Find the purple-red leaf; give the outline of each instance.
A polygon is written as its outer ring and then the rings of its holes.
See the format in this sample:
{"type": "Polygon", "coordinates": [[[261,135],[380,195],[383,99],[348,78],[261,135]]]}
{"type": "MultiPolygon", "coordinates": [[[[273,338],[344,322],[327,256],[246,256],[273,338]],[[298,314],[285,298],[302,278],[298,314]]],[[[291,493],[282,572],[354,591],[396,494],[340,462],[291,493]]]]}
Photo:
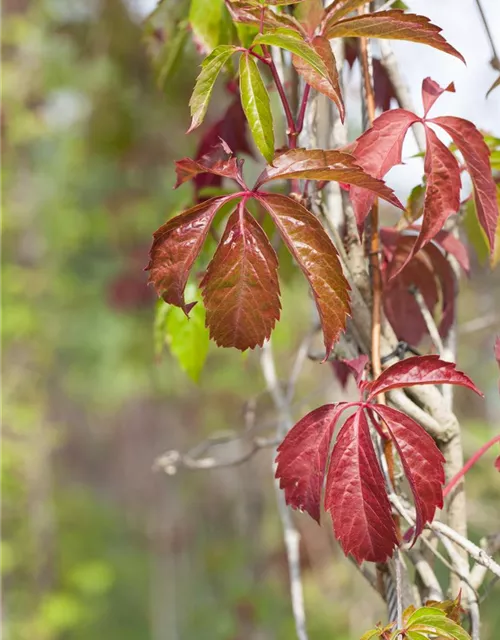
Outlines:
{"type": "MultiPolygon", "coordinates": [[[[357,163],[369,174],[380,179],[395,165],[401,164],[403,141],[410,126],[420,120],[415,114],[403,109],[396,109],[384,113],[373,122],[373,126],[360,136],[355,142],[353,153],[357,163]]],[[[360,189],[355,186],[350,188],[350,196],[358,224],[360,227],[373,206],[375,196],[364,188],[360,189]]]]}
{"type": "Polygon", "coordinates": [[[458,211],[460,207],[460,192],[461,184],[460,169],[457,161],[453,155],[430,128],[426,127],[426,151],[424,168],[427,179],[421,230],[413,251],[416,252],[438,234],[447,218],[458,211]]]}
{"type": "Polygon", "coordinates": [[[427,17],[413,14],[407,14],[399,10],[390,10],[357,16],[340,20],[339,21],[334,13],[327,21],[324,30],[324,35],[330,39],[340,37],[363,37],[396,39],[426,44],[456,57],[465,62],[463,56],[440,35],[441,28],[431,23],[427,17]]]}
{"type": "Polygon", "coordinates": [[[457,117],[445,116],[435,118],[429,121],[439,126],[449,134],[463,156],[467,169],[472,181],[474,192],[474,198],[479,221],[488,238],[491,250],[494,250],[495,237],[499,216],[499,212],[496,189],[489,160],[490,152],[481,134],[471,122],[457,117]]]}
{"type": "Polygon", "coordinates": [[[365,560],[382,563],[392,556],[393,550],[398,543],[396,531],[392,517],[390,504],[385,489],[385,482],[374,451],[367,420],[362,408],[347,420],[339,433],[331,456],[325,489],[325,509],[331,513],[335,534],[346,555],[350,554],[359,562],[365,560]]]}
{"type": "Polygon", "coordinates": [[[341,360],[350,370],[354,377],[357,384],[359,384],[362,379],[366,366],[369,362],[369,358],[365,355],[362,355],[358,357],[353,359],[347,359],[341,360]]]}
{"type": "Polygon", "coordinates": [[[442,230],[435,236],[434,241],[447,253],[454,257],[457,261],[459,265],[468,276],[470,271],[470,261],[467,247],[452,233],[442,230]]]}
{"type": "Polygon", "coordinates": [[[206,323],[210,331],[210,336],[219,346],[234,347],[242,351],[262,344],[269,337],[280,314],[279,287],[277,272],[278,262],[276,255],[265,233],[257,222],[247,211],[243,201],[229,219],[221,241],[200,285],[206,310],[206,323]]]}
{"type": "Polygon", "coordinates": [[[339,336],[340,332],[344,330],[347,317],[350,313],[349,298],[349,286],[343,274],[336,249],[317,218],[296,201],[289,197],[277,194],[261,194],[257,197],[272,217],[286,245],[308,280],[314,295],[323,330],[327,358],[339,336]]]}
{"type": "Polygon", "coordinates": [[[433,520],[436,508],[441,508],[443,504],[443,492],[442,487],[445,480],[444,467],[444,457],[429,434],[418,424],[402,412],[384,405],[375,404],[372,408],[384,422],[394,442],[411,489],[413,494],[416,511],[416,523],[414,535],[415,539],[421,532],[425,523],[433,520]]]}
{"type": "Polygon", "coordinates": [[[297,72],[302,76],[306,83],[332,100],[338,107],[341,120],[343,123],[345,115],[345,109],[341,91],[336,63],[329,40],[323,37],[318,35],[311,40],[311,45],[322,60],[328,73],[328,77],[322,76],[310,65],[303,59],[295,54],[292,58],[293,64],[297,72]]]}
{"type": "Polygon", "coordinates": [[[166,302],[182,308],[187,315],[195,302],[186,305],[184,298],[184,290],[192,267],[201,250],[208,233],[211,224],[218,210],[230,197],[210,199],[187,210],[170,220],[156,231],[150,253],[150,261],[146,269],[150,271],[148,283],[153,283],[158,294],[166,302]]]}
{"type": "Polygon", "coordinates": [[[194,178],[200,174],[207,173],[229,178],[242,182],[241,169],[243,161],[234,157],[226,158],[221,158],[222,146],[220,153],[216,147],[213,152],[207,154],[196,160],[188,158],[184,158],[176,162],[176,170],[177,180],[174,188],[177,188],[184,183],[194,178]]]}
{"type": "Polygon", "coordinates": [[[430,313],[434,315],[434,311],[439,299],[439,293],[432,263],[426,251],[421,251],[411,259],[403,270],[395,278],[389,279],[391,269],[396,269],[405,262],[414,245],[416,237],[396,234],[395,244],[388,247],[386,237],[389,230],[381,229],[381,238],[384,249],[384,260],[382,266],[383,284],[383,304],[385,313],[398,338],[412,345],[417,345],[428,331],[427,326],[415,297],[412,293],[412,287],[417,288],[423,298],[430,313]]]}
{"type": "Polygon", "coordinates": [[[330,444],[336,424],[342,411],[346,408],[346,403],[325,405],[309,413],[292,428],[278,448],[276,476],[280,481],[280,488],[284,490],[286,503],[296,509],[305,511],[315,520],[319,523],[320,517],[321,494],[330,444]]]}
{"type": "Polygon", "coordinates": [[[423,80],[422,87],[422,100],[424,108],[424,117],[427,116],[428,112],[432,107],[436,100],[445,92],[455,92],[455,88],[453,83],[450,83],[446,88],[442,88],[437,82],[428,77],[423,80]]]}
{"type": "Polygon", "coordinates": [[[387,369],[375,380],[364,387],[368,394],[368,400],[371,400],[381,393],[385,393],[392,389],[417,385],[436,384],[454,384],[469,388],[481,396],[483,395],[466,374],[456,369],[454,363],[441,360],[437,355],[411,357],[396,363],[387,369]]]}
{"type": "Polygon", "coordinates": [[[392,191],[383,181],[373,177],[360,167],[356,158],[349,154],[340,151],[315,149],[316,150],[298,149],[291,149],[276,156],[272,166],[268,166],[258,178],[256,188],[269,181],[280,179],[301,178],[308,180],[330,181],[331,180],[362,187],[402,209],[404,208],[392,191]]]}

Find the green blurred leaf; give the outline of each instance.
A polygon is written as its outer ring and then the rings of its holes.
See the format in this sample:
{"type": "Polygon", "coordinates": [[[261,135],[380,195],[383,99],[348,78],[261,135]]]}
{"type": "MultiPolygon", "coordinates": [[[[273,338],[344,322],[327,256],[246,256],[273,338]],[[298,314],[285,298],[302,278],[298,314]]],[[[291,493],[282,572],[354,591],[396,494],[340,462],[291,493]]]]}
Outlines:
{"type": "Polygon", "coordinates": [[[242,105],[253,137],[257,147],[269,163],[274,159],[274,134],[272,116],[269,96],[256,64],[249,54],[243,54],[240,58],[240,88],[242,105]]]}
{"type": "Polygon", "coordinates": [[[89,561],[79,564],[73,568],[70,578],[73,585],[81,592],[89,596],[96,595],[102,596],[109,591],[113,585],[115,577],[111,566],[101,561],[89,561]]]}
{"type": "Polygon", "coordinates": [[[209,333],[205,326],[205,309],[198,288],[190,282],[186,288],[186,294],[190,300],[196,300],[197,304],[191,309],[189,319],[180,308],[171,306],[166,313],[165,324],[165,339],[172,354],[177,360],[181,367],[194,382],[198,381],[208,353],[209,345],[209,333]]]}
{"type": "Polygon", "coordinates": [[[197,127],[202,123],[206,113],[215,82],[220,72],[224,66],[236,49],[233,45],[221,45],[215,48],[209,56],[202,62],[202,70],[197,79],[189,104],[191,111],[192,120],[189,132],[197,127]]]}
{"type": "MultiPolygon", "coordinates": [[[[472,198],[467,202],[466,211],[463,224],[468,239],[476,252],[478,259],[481,264],[485,264],[489,261],[491,268],[495,268],[500,261],[500,217],[497,226],[495,236],[495,243],[493,252],[490,254],[488,241],[485,233],[479,222],[476,211],[475,203],[472,198]]],[[[500,185],[497,185],[497,199],[500,208],[500,185]]]]}
{"type": "Polygon", "coordinates": [[[427,635],[425,635],[417,631],[408,631],[406,635],[407,640],[429,640],[427,635]]]}
{"type": "Polygon", "coordinates": [[[224,0],[196,0],[192,0],[189,13],[189,20],[193,32],[195,36],[205,49],[210,53],[221,41],[221,32],[223,25],[225,5],[224,7],[224,0]]]}
{"type": "Polygon", "coordinates": [[[86,616],[85,606],[80,600],[71,594],[63,593],[53,593],[46,598],[41,607],[41,616],[44,624],[59,634],[82,624],[86,616]]]}
{"type": "Polygon", "coordinates": [[[415,222],[419,218],[422,216],[423,212],[424,201],[426,188],[425,185],[417,185],[412,190],[408,198],[405,210],[402,217],[396,226],[400,230],[415,222]]]}
{"type": "Polygon", "coordinates": [[[159,88],[166,88],[164,87],[178,67],[181,60],[181,55],[184,49],[188,34],[188,21],[182,21],[177,26],[176,32],[175,36],[164,44],[156,63],[158,78],[157,77],[159,88]]]}

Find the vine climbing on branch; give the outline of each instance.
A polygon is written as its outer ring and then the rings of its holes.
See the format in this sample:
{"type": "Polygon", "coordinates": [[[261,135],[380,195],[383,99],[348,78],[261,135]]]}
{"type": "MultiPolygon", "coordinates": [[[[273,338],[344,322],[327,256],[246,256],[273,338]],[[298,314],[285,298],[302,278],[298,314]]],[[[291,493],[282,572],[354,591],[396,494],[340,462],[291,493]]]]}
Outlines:
{"type": "MultiPolygon", "coordinates": [[[[422,83],[423,116],[414,113],[388,40],[403,40],[428,46],[466,62],[428,18],[392,7],[392,2],[373,12],[364,0],[335,0],[326,7],[318,0],[228,0],[219,8],[233,24],[228,36],[208,47],[189,103],[192,132],[203,124],[218,77],[226,71],[237,86],[238,110],[261,157],[261,173],[250,187],[238,152],[256,155],[246,142],[218,138],[194,158],[183,158],[176,163],[177,187],[207,175],[213,186],[232,185],[225,192],[200,200],[155,231],[148,267],[149,279],[164,302],[181,308],[188,317],[195,304],[203,305],[210,337],[220,346],[245,350],[261,347],[261,367],[278,415],[276,439],[250,439],[248,457],[277,442],[276,475],[280,487],[279,504],[287,545],[297,637],[307,638],[300,575],[298,536],[286,504],[322,522],[322,508],[331,515],[334,532],[345,554],[358,562],[386,563],[394,557],[393,581],[397,592],[397,616],[390,611],[388,625],[369,632],[365,638],[468,638],[460,625],[460,606],[469,612],[471,637],[480,638],[478,599],[471,582],[467,554],[497,576],[498,563],[467,540],[465,513],[459,513],[464,474],[498,438],[494,437],[464,467],[458,420],[443,395],[444,385],[459,385],[483,396],[470,378],[445,358],[445,345],[456,318],[456,275],[450,257],[468,274],[470,270],[469,251],[454,231],[461,223],[462,174],[467,173],[473,186],[469,203],[482,240],[494,260],[499,244],[499,188],[490,163],[491,144],[473,123],[455,116],[428,117],[429,111],[444,92],[455,92],[453,82],[444,88],[428,76],[422,83]],[[359,401],[324,404],[292,425],[290,395],[279,383],[269,341],[281,311],[278,248],[285,247],[309,283],[326,349],[319,360],[334,360],[338,375],[354,377],[359,391],[359,401]],[[359,58],[362,80],[360,100],[365,118],[363,133],[350,144],[322,145],[308,133],[318,127],[318,95],[335,111],[335,121],[345,127],[347,115],[342,90],[343,62],[348,45],[350,60],[359,58]],[[385,181],[386,173],[403,162],[403,143],[410,128],[423,127],[424,135],[416,134],[422,148],[424,177],[410,195],[406,209],[385,181]],[[423,533],[428,529],[444,537],[452,575],[451,600],[418,609],[428,591],[443,593],[429,557],[429,547],[443,557],[423,533]],[[405,561],[413,562],[421,578],[419,600],[413,599],[403,611],[403,582],[410,580],[405,561]],[[404,213],[396,227],[380,226],[381,201],[404,213]],[[228,221],[209,261],[203,245],[223,215],[228,221]],[[186,286],[198,270],[204,274],[198,284],[202,298],[185,301],[186,286]],[[276,124],[278,100],[287,140],[280,140],[276,124]],[[372,40],[381,40],[381,60],[372,57],[372,40]],[[332,182],[341,198],[330,199],[324,195],[332,182]],[[433,346],[424,353],[419,345],[428,335],[433,346]],[[268,238],[267,216],[274,225],[275,236],[268,238]],[[382,77],[390,97],[379,96],[382,77]],[[438,130],[451,137],[451,146],[441,141],[438,130]],[[435,519],[443,507],[448,526],[435,519]],[[402,471],[408,482],[408,496],[399,479],[402,471]],[[286,73],[275,63],[280,51],[286,73]],[[413,500],[412,512],[405,507],[408,497],[413,500]],[[387,108],[394,97],[400,107],[387,108]],[[457,585],[464,586],[461,600],[457,585]]],[[[163,459],[164,469],[217,467],[216,460],[179,455],[163,459]]],[[[391,589],[380,590],[389,604],[391,589]]],[[[299,352],[302,365],[309,346],[299,352]]]]}

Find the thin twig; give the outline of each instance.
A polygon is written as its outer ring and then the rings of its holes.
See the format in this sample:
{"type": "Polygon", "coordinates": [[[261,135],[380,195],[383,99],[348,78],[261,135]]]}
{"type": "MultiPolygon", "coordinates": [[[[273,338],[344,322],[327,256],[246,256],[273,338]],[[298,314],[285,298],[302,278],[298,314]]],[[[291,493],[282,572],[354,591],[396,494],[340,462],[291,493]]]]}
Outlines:
{"type": "MultiPolygon", "coordinates": [[[[166,452],[156,459],[153,466],[154,471],[160,470],[164,471],[167,475],[173,476],[182,468],[193,470],[203,470],[236,466],[242,464],[250,459],[254,454],[263,449],[270,448],[280,443],[276,437],[271,438],[256,437],[247,441],[248,449],[239,455],[225,460],[218,459],[212,456],[198,457],[201,452],[189,452],[183,454],[176,450],[171,450],[166,452]]],[[[246,442],[243,438],[239,436],[228,438],[229,437],[208,439],[201,445],[205,451],[211,447],[229,443],[246,442]]]]}
{"type": "Polygon", "coordinates": [[[476,562],[486,567],[486,568],[500,578],[500,565],[483,550],[472,542],[441,522],[436,521],[428,525],[429,528],[444,535],[467,552],[476,562]]]}
{"type": "Polygon", "coordinates": [[[490,62],[491,66],[496,70],[500,70],[500,58],[498,53],[496,49],[495,43],[487,21],[486,16],[482,7],[480,0],[476,0],[476,4],[489,42],[492,53],[492,58],[490,62]]]}
{"type": "MultiPolygon", "coordinates": [[[[500,533],[496,533],[480,540],[480,547],[489,555],[491,556],[500,551],[500,533]]],[[[470,579],[472,584],[476,590],[480,588],[487,574],[487,568],[484,566],[479,564],[475,564],[472,569],[470,575],[470,579]]]]}
{"type": "Polygon", "coordinates": [[[403,617],[402,594],[402,588],[401,565],[401,555],[398,548],[395,554],[395,564],[396,582],[397,604],[397,627],[401,629],[403,626],[403,617]]]}
{"type": "Polygon", "coordinates": [[[420,551],[414,548],[407,550],[406,554],[415,567],[416,571],[420,577],[422,583],[426,590],[426,594],[425,600],[435,600],[440,601],[444,599],[442,588],[433,569],[428,561],[420,551]]]}
{"type": "MultiPolygon", "coordinates": [[[[286,503],[283,491],[279,488],[279,482],[275,481],[278,509],[282,524],[289,569],[292,607],[298,640],[308,640],[307,636],[303,589],[301,576],[300,559],[300,535],[294,524],[291,512],[286,503]]],[[[269,392],[272,398],[279,416],[276,436],[280,442],[292,426],[292,421],[290,409],[290,398],[283,391],[278,379],[272,349],[271,342],[266,340],[261,351],[261,369],[269,392]]],[[[293,384],[287,388],[294,388],[293,384]]],[[[302,362],[306,359],[301,357],[302,362]]]]}
{"type": "Polygon", "coordinates": [[[438,328],[421,292],[415,287],[411,287],[410,292],[413,295],[421,313],[432,341],[438,353],[442,358],[444,352],[444,348],[438,328]]]}
{"type": "MultiPolygon", "coordinates": [[[[449,570],[451,574],[455,575],[477,595],[476,591],[468,576],[468,567],[466,571],[462,570],[462,567],[449,563],[440,552],[423,536],[421,536],[420,540],[439,561],[449,570]]],[[[390,494],[389,497],[390,501],[396,509],[411,527],[415,525],[415,514],[413,510],[405,506],[400,498],[394,494],[390,494]]],[[[435,532],[435,535],[441,539],[441,536],[435,532]]],[[[455,548],[452,552],[456,553],[455,548]]],[[[431,528],[428,524],[427,528],[431,528]]]]}
{"type": "MultiPolygon", "coordinates": [[[[498,577],[500,577],[500,565],[493,560],[485,551],[447,525],[439,521],[434,521],[431,523],[427,523],[426,528],[430,529],[438,534],[441,534],[462,548],[478,563],[484,566],[498,577]]],[[[407,520],[410,525],[414,524],[414,515],[402,503],[399,497],[394,494],[390,494],[388,498],[400,514],[407,520]]]]}
{"type": "MultiPolygon", "coordinates": [[[[466,581],[467,596],[468,612],[470,617],[471,627],[471,632],[472,640],[479,640],[480,628],[479,599],[477,592],[472,586],[468,577],[466,581]]],[[[446,537],[441,534],[437,533],[439,539],[445,548],[454,566],[460,574],[469,576],[470,570],[468,560],[459,553],[456,548],[446,537]]]]}

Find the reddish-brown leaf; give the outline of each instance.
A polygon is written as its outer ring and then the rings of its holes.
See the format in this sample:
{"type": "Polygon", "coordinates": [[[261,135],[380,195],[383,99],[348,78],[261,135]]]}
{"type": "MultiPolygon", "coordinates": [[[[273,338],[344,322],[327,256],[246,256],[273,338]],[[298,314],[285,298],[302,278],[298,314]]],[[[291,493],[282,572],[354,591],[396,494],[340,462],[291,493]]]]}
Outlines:
{"type": "Polygon", "coordinates": [[[325,13],[323,21],[325,25],[329,24],[333,24],[359,7],[366,4],[365,0],[334,0],[325,11],[325,13]]]}
{"type": "Polygon", "coordinates": [[[328,80],[321,75],[302,58],[296,55],[292,57],[293,64],[296,70],[304,79],[306,83],[332,100],[338,107],[341,120],[343,123],[345,115],[345,109],[341,91],[336,63],[329,40],[321,36],[315,36],[311,42],[311,45],[322,60],[328,72],[328,80]]]}
{"type": "Polygon", "coordinates": [[[221,158],[221,154],[216,148],[214,151],[203,156],[197,160],[186,158],[176,161],[176,170],[177,180],[174,188],[177,188],[184,183],[194,178],[200,174],[208,173],[242,182],[241,168],[243,161],[234,157],[226,158],[221,158]]]}
{"type": "MultiPolygon", "coordinates": [[[[238,94],[221,118],[212,125],[204,134],[200,140],[194,160],[198,160],[204,156],[216,156],[216,160],[225,158],[219,141],[224,140],[234,154],[239,152],[256,157],[248,142],[247,135],[247,123],[238,94]]],[[[220,187],[222,183],[222,176],[206,173],[200,173],[194,179],[197,203],[209,198],[199,194],[203,189],[209,187],[220,187]]],[[[231,81],[226,88],[231,95],[237,93],[237,88],[231,81]]]]}
{"type": "Polygon", "coordinates": [[[344,330],[347,317],[350,313],[349,296],[349,286],[343,274],[336,249],[317,218],[296,201],[289,197],[277,194],[261,194],[257,197],[273,218],[282,238],[308,280],[314,295],[323,330],[327,358],[339,336],[340,332],[344,330]]]}
{"type": "Polygon", "coordinates": [[[417,385],[438,384],[454,384],[469,388],[481,396],[483,395],[466,374],[456,369],[454,363],[441,360],[437,355],[410,357],[394,364],[387,369],[375,380],[365,385],[364,389],[368,394],[368,402],[381,393],[385,393],[392,389],[417,385]]]}
{"type": "MultiPolygon", "coordinates": [[[[373,122],[373,126],[360,136],[355,142],[353,153],[357,163],[369,174],[380,179],[395,165],[401,164],[403,141],[410,126],[420,120],[415,114],[403,109],[395,109],[384,113],[373,122]]],[[[372,208],[375,196],[364,188],[359,189],[355,186],[350,188],[350,196],[358,225],[361,226],[372,208]]]]}
{"type": "Polygon", "coordinates": [[[440,35],[441,28],[431,23],[427,17],[413,14],[407,14],[399,10],[390,10],[338,20],[335,14],[325,23],[324,35],[329,39],[339,37],[365,37],[403,40],[425,44],[454,56],[465,62],[463,56],[440,35]]]}
{"type": "Polygon", "coordinates": [[[433,273],[439,288],[441,303],[441,318],[438,325],[438,330],[442,338],[446,337],[454,322],[456,311],[456,290],[455,277],[452,266],[438,247],[434,243],[430,243],[425,247],[425,252],[428,256],[432,265],[433,273]]]}
{"type": "Polygon", "coordinates": [[[421,230],[413,250],[414,254],[436,236],[449,216],[457,212],[460,207],[460,193],[461,183],[460,170],[457,160],[444,144],[440,141],[434,131],[426,126],[426,151],[424,168],[427,179],[421,230]]]}
{"type": "Polygon", "coordinates": [[[460,193],[461,183],[460,170],[457,160],[444,144],[440,141],[434,131],[426,126],[425,130],[427,143],[424,168],[427,179],[423,211],[423,220],[419,235],[411,251],[408,255],[406,261],[392,266],[390,273],[391,278],[395,277],[406,265],[418,251],[428,243],[439,233],[448,217],[458,211],[460,206],[460,193]]]}
{"type": "Polygon", "coordinates": [[[278,267],[277,257],[264,232],[258,223],[247,211],[243,201],[229,219],[221,241],[200,285],[206,310],[206,322],[210,332],[210,336],[219,346],[234,347],[243,351],[261,344],[269,337],[280,314],[279,287],[277,271],[278,267]]]}
{"type": "Polygon", "coordinates": [[[167,222],[154,233],[154,239],[150,252],[150,261],[146,269],[150,271],[148,283],[153,283],[157,292],[166,302],[182,308],[187,315],[195,302],[186,305],[184,298],[184,290],[192,267],[202,247],[208,233],[211,224],[218,210],[230,197],[210,199],[187,210],[167,222]]]}
{"type": "Polygon", "coordinates": [[[325,405],[309,413],[292,428],[277,449],[278,454],[276,460],[276,476],[280,481],[280,488],[284,490],[286,503],[296,509],[307,512],[311,517],[319,523],[320,519],[320,513],[321,495],[330,444],[336,424],[342,412],[346,407],[346,403],[325,405]]]}
{"type": "Polygon", "coordinates": [[[384,422],[394,442],[411,489],[413,494],[416,511],[416,522],[414,534],[415,538],[421,533],[426,522],[432,522],[436,508],[441,508],[443,504],[443,493],[442,486],[445,480],[444,467],[445,458],[439,450],[431,436],[415,421],[400,411],[380,404],[376,404],[371,407],[384,422]]]}
{"type": "Polygon", "coordinates": [[[489,160],[490,152],[481,134],[471,122],[457,117],[445,116],[435,118],[429,121],[438,125],[448,133],[463,156],[473,185],[476,208],[479,221],[488,238],[491,250],[494,250],[495,234],[499,217],[499,211],[496,188],[489,160]]]}
{"type": "Polygon", "coordinates": [[[386,493],[384,479],[373,448],[367,419],[361,407],[353,416],[349,417],[340,431],[333,449],[330,461],[325,490],[325,509],[331,513],[336,537],[339,541],[346,555],[351,554],[359,563],[365,560],[375,562],[383,562],[392,556],[393,551],[398,542],[395,526],[391,514],[391,507],[386,493]]]}
{"type": "Polygon", "coordinates": [[[500,472],[500,456],[498,456],[495,460],[494,465],[496,469],[500,472]]]}
{"type": "Polygon", "coordinates": [[[315,31],[320,24],[324,13],[324,9],[322,0],[304,0],[295,7],[294,15],[299,22],[305,29],[309,36],[313,35],[315,31]]]}
{"type": "Polygon", "coordinates": [[[422,87],[422,100],[424,108],[424,117],[427,116],[428,112],[432,107],[436,100],[445,92],[455,92],[455,88],[453,83],[450,83],[446,88],[442,88],[437,82],[428,77],[423,80],[422,87]]]}
{"type": "Polygon", "coordinates": [[[261,21],[263,25],[266,29],[272,29],[283,28],[292,29],[297,32],[306,35],[302,25],[294,18],[282,12],[278,13],[273,11],[268,7],[263,7],[245,2],[231,1],[225,3],[234,22],[260,25],[261,21]]]}
{"type": "Polygon", "coordinates": [[[360,167],[357,159],[348,153],[332,150],[323,150],[291,149],[276,156],[272,166],[268,166],[258,178],[256,188],[269,181],[280,179],[301,178],[311,180],[331,180],[362,187],[400,208],[404,208],[391,189],[380,180],[371,176],[360,167]]]}

